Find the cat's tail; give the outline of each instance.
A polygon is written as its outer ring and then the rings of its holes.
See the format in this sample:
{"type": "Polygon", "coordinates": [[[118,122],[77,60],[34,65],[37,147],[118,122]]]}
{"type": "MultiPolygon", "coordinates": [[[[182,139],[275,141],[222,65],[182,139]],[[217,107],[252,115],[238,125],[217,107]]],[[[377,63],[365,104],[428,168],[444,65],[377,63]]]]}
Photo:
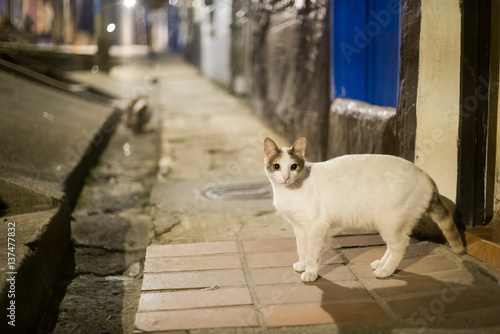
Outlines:
{"type": "Polygon", "coordinates": [[[457,253],[460,253],[464,251],[464,246],[462,240],[454,222],[451,214],[442,201],[438,192],[436,190],[432,195],[427,212],[431,218],[435,221],[442,231],[445,237],[449,243],[453,251],[457,253]]]}

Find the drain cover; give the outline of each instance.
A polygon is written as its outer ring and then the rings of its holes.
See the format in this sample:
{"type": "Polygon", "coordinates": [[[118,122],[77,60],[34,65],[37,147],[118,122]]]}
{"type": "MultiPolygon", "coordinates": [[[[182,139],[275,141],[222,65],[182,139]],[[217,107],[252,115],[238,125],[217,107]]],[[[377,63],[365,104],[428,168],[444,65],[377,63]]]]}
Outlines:
{"type": "Polygon", "coordinates": [[[273,195],[271,184],[268,182],[259,182],[255,183],[249,183],[233,184],[219,185],[211,187],[205,190],[204,195],[209,198],[213,199],[230,200],[242,200],[265,199],[271,199],[273,195]]]}

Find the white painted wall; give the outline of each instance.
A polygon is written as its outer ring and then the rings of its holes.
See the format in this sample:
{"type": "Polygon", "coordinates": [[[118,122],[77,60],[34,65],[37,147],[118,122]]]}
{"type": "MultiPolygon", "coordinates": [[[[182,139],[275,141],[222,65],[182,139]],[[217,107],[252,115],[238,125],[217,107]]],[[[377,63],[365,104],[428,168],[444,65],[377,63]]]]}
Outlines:
{"type": "Polygon", "coordinates": [[[422,0],[421,8],[422,12],[420,40],[419,67],[419,82],[417,94],[417,123],[415,153],[415,164],[427,172],[436,182],[441,194],[453,201],[456,199],[457,175],[457,150],[459,115],[460,81],[461,16],[459,5],[459,0],[422,0]]]}
{"type": "Polygon", "coordinates": [[[201,70],[203,74],[226,87],[229,87],[230,81],[230,54],[231,32],[230,26],[232,18],[232,1],[224,0],[214,0],[213,8],[209,7],[203,7],[203,12],[201,28],[201,70]],[[210,21],[210,10],[214,9],[214,16],[212,24],[210,21]]]}

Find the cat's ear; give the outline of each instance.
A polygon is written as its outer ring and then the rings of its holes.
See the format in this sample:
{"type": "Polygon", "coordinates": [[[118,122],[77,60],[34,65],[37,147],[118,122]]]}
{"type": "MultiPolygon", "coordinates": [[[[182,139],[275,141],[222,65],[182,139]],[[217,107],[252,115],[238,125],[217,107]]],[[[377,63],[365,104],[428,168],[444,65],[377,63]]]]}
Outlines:
{"type": "Polygon", "coordinates": [[[266,158],[269,158],[274,155],[278,153],[279,149],[278,147],[273,140],[268,137],[266,137],[264,141],[264,150],[266,158]]]}
{"type": "Polygon", "coordinates": [[[306,143],[306,139],[303,137],[297,140],[292,147],[292,153],[297,156],[301,158],[305,158],[306,143]]]}

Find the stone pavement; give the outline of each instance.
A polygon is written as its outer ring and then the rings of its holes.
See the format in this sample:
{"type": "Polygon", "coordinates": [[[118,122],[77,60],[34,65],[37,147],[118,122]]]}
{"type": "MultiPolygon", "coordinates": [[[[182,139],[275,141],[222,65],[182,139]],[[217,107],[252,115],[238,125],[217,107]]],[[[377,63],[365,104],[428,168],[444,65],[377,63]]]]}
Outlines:
{"type": "Polygon", "coordinates": [[[317,282],[304,284],[291,266],[297,259],[292,229],[274,210],[263,170],[262,140],[269,135],[283,145],[287,143],[251,115],[249,106],[199,75],[196,70],[179,59],[173,58],[157,67],[156,74],[160,80],[159,104],[163,107],[162,149],[157,183],[153,188],[151,201],[154,206],[154,221],[150,233],[152,243],[147,249],[141,298],[135,322],[136,332],[249,333],[415,332],[446,332],[452,329],[461,332],[485,332],[498,333],[500,329],[500,272],[466,255],[456,256],[447,246],[425,241],[413,241],[395,275],[386,279],[376,279],[368,263],[382,256],[385,249],[378,235],[344,235],[329,239],[322,258],[321,278],[317,282]]]}
{"type": "MultiPolygon", "coordinates": [[[[374,278],[369,263],[382,256],[386,247],[374,246],[382,243],[378,238],[350,237],[342,236],[334,239],[323,254],[321,276],[317,282],[305,284],[300,281],[300,275],[291,268],[296,259],[295,242],[291,239],[243,240],[175,245],[151,245],[148,250],[141,298],[136,321],[137,332],[152,332],[201,328],[250,327],[256,332],[265,332],[277,327],[325,324],[332,324],[330,329],[363,329],[368,326],[379,331],[394,329],[416,330],[435,328],[478,329],[498,325],[500,291],[497,283],[481,271],[481,267],[472,261],[460,261],[444,247],[428,242],[415,243],[410,246],[399,270],[394,277],[387,279],[374,278]]],[[[314,332],[320,328],[308,327],[309,331],[314,332]]]]}

